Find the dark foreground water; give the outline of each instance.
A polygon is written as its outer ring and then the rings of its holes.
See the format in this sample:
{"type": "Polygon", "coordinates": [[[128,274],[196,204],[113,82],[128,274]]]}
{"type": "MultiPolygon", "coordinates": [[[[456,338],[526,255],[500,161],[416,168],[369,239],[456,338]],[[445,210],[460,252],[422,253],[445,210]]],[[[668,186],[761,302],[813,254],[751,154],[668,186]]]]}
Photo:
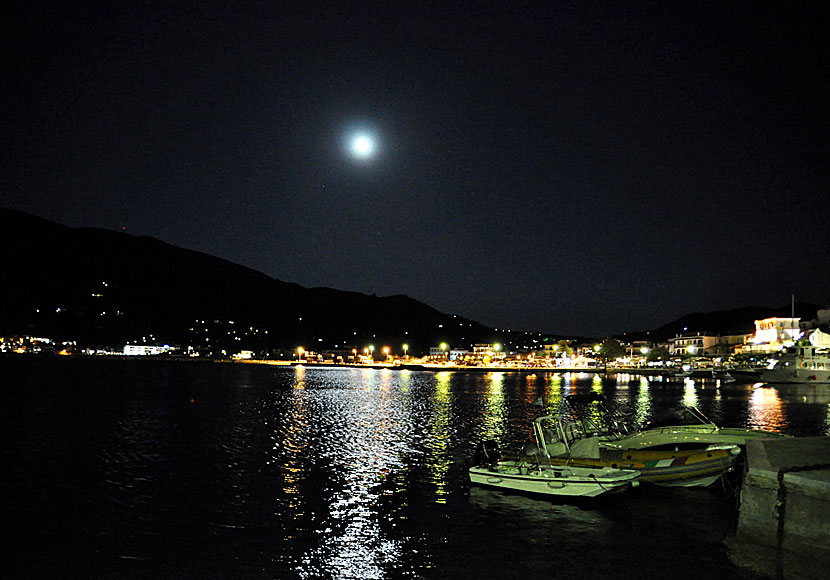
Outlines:
{"type": "Polygon", "coordinates": [[[505,447],[521,444],[539,408],[532,403],[541,396],[551,411],[565,394],[595,390],[632,409],[642,421],[678,402],[695,404],[720,424],[763,428],[798,435],[830,435],[830,397],[817,387],[803,390],[705,382],[650,382],[634,375],[610,379],[551,374],[394,372],[382,370],[285,368],[234,364],[13,357],[0,359],[0,385],[3,426],[4,578],[356,578],[681,578],[750,577],[731,565],[722,541],[736,527],[735,498],[728,489],[694,490],[641,487],[625,494],[573,504],[470,488],[464,466],[478,440],[495,437],[505,447]]]}

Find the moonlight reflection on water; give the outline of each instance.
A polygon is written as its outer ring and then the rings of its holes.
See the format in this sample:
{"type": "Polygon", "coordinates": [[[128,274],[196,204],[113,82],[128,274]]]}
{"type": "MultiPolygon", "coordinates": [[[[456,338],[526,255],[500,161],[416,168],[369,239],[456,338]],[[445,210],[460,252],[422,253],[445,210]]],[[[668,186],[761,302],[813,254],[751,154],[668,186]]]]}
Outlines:
{"type": "Polygon", "coordinates": [[[651,381],[635,375],[615,378],[551,374],[418,372],[364,369],[286,368],[231,364],[45,359],[2,359],[7,383],[1,400],[9,433],[3,453],[9,471],[3,482],[5,496],[18,499],[9,509],[11,564],[21,577],[57,575],[130,578],[186,576],[264,578],[413,578],[545,576],[550,574],[550,546],[564,547],[558,572],[590,577],[614,573],[622,559],[641,578],[687,578],[735,573],[720,542],[734,525],[734,500],[717,490],[639,489],[604,500],[582,503],[541,500],[469,487],[465,466],[478,440],[492,437],[505,449],[522,445],[533,417],[554,411],[569,393],[599,391],[643,421],[682,401],[696,401],[701,410],[721,424],[778,430],[797,435],[828,434],[830,403],[816,393],[709,381],[651,381]]]}

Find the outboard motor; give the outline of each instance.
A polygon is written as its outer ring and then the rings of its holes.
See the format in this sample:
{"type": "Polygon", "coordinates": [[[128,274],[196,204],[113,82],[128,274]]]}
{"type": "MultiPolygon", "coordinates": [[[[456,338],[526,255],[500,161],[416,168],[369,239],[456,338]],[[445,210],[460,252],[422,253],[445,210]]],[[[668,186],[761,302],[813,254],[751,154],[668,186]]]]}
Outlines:
{"type": "Polygon", "coordinates": [[[491,439],[480,442],[475,451],[473,458],[473,465],[476,466],[491,465],[497,463],[501,457],[497,441],[491,439]]]}

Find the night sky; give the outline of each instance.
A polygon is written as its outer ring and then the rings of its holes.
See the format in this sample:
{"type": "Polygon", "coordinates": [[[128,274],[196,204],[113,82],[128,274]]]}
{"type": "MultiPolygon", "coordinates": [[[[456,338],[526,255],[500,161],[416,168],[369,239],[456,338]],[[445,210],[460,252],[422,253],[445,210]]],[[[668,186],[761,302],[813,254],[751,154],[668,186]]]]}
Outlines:
{"type": "Polygon", "coordinates": [[[48,3],[7,11],[3,35],[3,153],[0,204],[72,226],[98,227],[152,237],[231,260],[285,281],[382,295],[401,294],[497,328],[588,335],[654,328],[689,313],[754,305],[780,306],[796,300],[830,304],[828,161],[828,25],[819,2],[584,2],[472,3],[407,1],[375,3],[262,2],[48,3]],[[349,139],[360,131],[374,139],[374,154],[363,159],[349,148],[349,139]]]}

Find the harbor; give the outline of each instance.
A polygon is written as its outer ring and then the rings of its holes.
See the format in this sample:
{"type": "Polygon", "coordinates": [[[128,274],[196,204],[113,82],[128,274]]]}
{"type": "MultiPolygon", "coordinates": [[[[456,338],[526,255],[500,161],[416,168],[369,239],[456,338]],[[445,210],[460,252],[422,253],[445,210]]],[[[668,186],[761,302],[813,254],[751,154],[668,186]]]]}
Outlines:
{"type": "MultiPolygon", "coordinates": [[[[768,479],[781,468],[773,457],[800,457],[803,441],[821,448],[830,432],[827,401],[807,398],[773,386],[674,379],[655,383],[645,377],[551,373],[391,371],[386,369],[198,363],[140,359],[1,357],[0,362],[8,382],[2,402],[9,415],[5,496],[15,498],[8,518],[11,578],[49,577],[134,578],[182,576],[264,578],[356,578],[539,577],[550,573],[550,546],[576,556],[559,563],[558,573],[592,577],[612,575],[623,559],[641,579],[720,577],[743,579],[777,576],[775,560],[761,563],[761,573],[735,559],[735,554],[760,555],[765,541],[777,538],[778,520],[767,519],[766,499],[752,500],[753,489],[737,494],[741,470],[708,487],[667,487],[645,483],[605,497],[549,498],[471,485],[468,469],[478,441],[495,439],[503,450],[521,448],[535,419],[558,410],[568,395],[598,393],[629,409],[640,424],[652,423],[662,412],[684,403],[698,408],[719,425],[778,433],[791,448],[766,451],[770,462],[768,479]]],[[[788,472],[783,550],[824,542],[825,503],[796,489],[809,475],[788,472]],[[792,519],[806,509],[813,515],[813,528],[792,519]]],[[[780,578],[812,578],[793,566],[807,560],[783,553],[780,578]]],[[[749,471],[763,476],[763,467],[748,444],[749,471]]],[[[792,466],[823,460],[818,456],[792,466]]]]}

